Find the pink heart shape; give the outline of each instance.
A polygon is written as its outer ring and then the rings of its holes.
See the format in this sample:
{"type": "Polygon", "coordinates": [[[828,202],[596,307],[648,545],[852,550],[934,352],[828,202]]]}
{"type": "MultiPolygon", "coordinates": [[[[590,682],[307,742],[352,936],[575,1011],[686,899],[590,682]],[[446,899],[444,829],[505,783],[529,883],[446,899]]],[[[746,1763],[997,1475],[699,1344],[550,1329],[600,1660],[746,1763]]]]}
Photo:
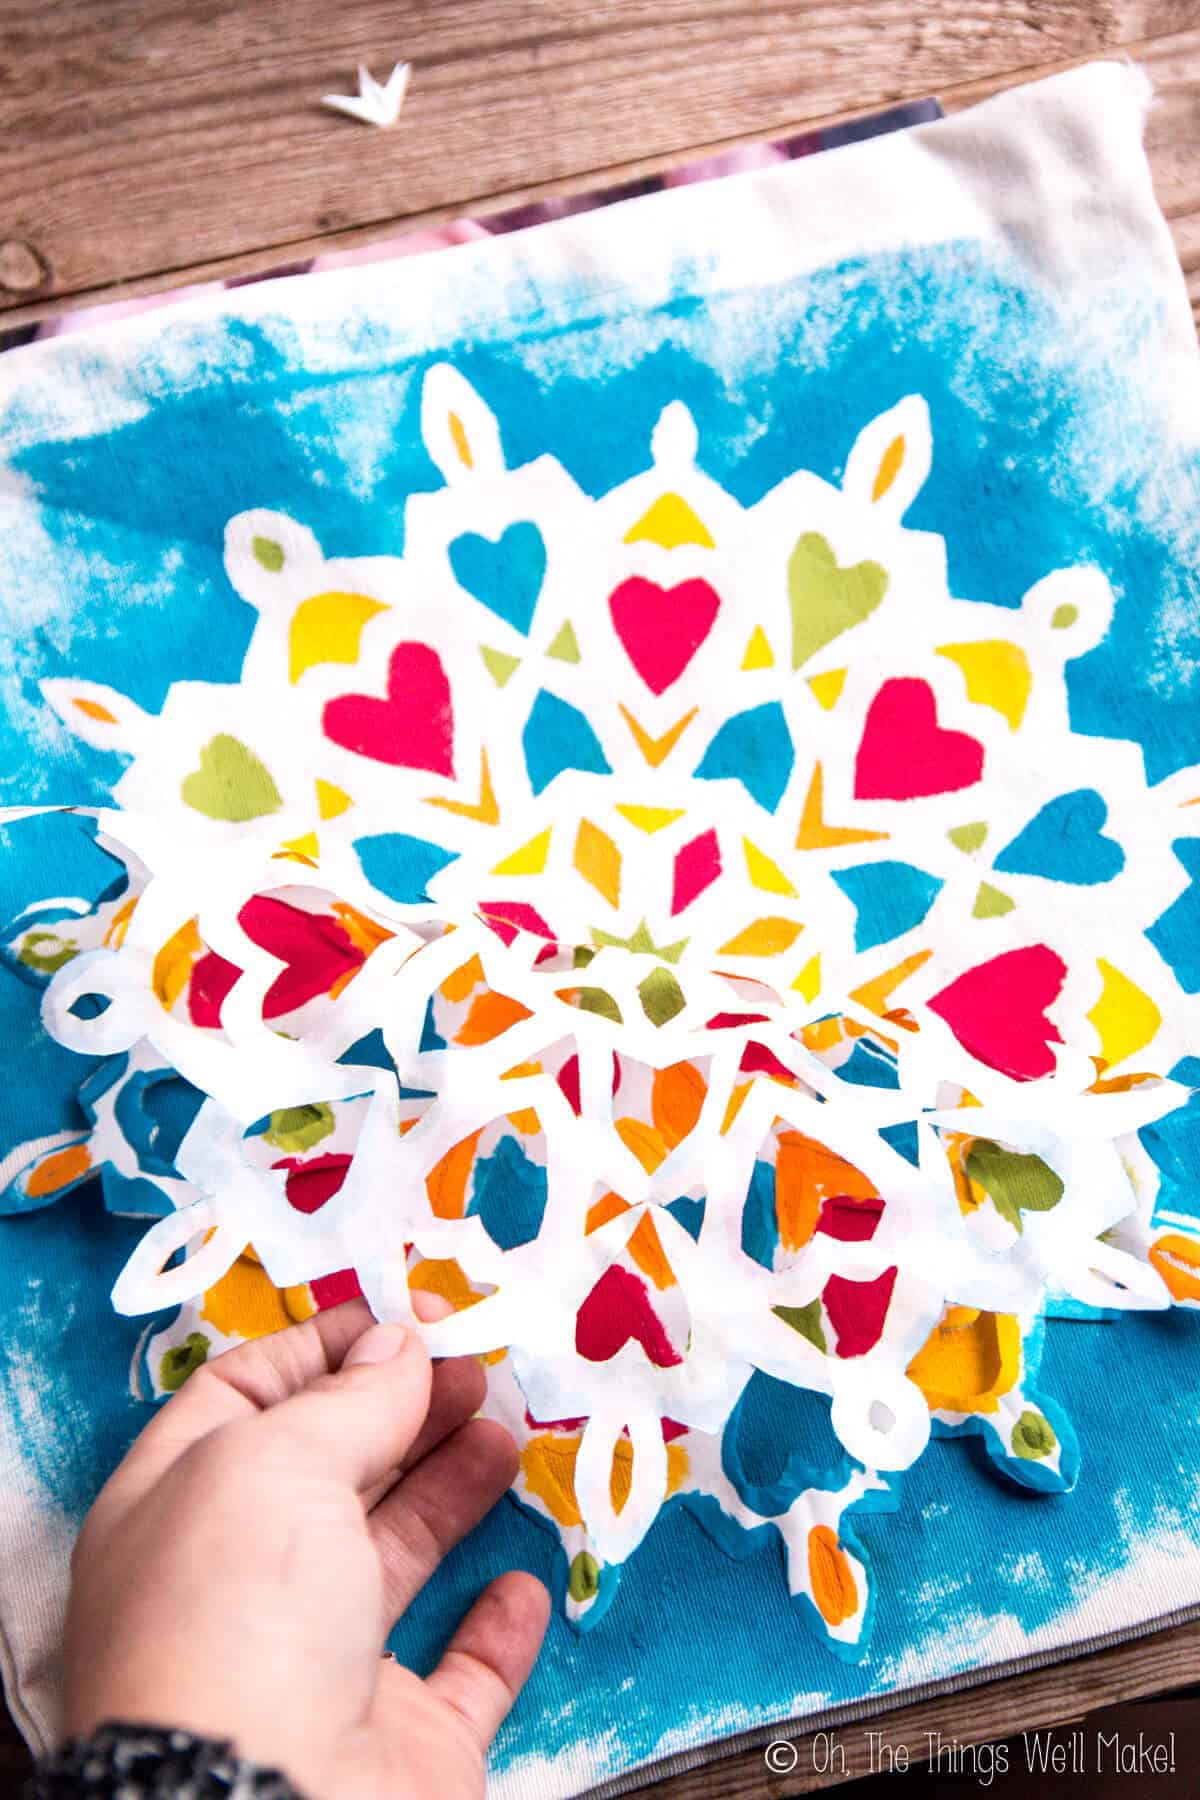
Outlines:
{"type": "Polygon", "coordinates": [[[929,1001],[930,1009],[943,1018],[964,1048],[983,1063],[1017,1080],[1034,1079],[1053,1073],[1057,1064],[1049,1043],[1062,1041],[1045,1010],[1058,997],[1067,973],[1066,964],[1046,945],[1036,945],[1007,952],[967,971],[929,1001]]]}
{"type": "Polygon", "coordinates": [[[679,678],[711,630],[720,607],[720,598],[708,582],[696,577],[668,589],[636,575],[619,584],[609,597],[609,606],[615,630],[639,675],[654,694],[661,694],[679,678]]]}
{"type": "Polygon", "coordinates": [[[984,746],[967,734],[938,726],[935,696],[928,683],[922,679],[900,678],[886,681],[875,696],[868,711],[856,760],[854,793],[857,798],[905,800],[962,789],[976,783],[983,773],[984,746]]]}
{"type": "MultiPolygon", "coordinates": [[[[263,1017],[273,1020],[334,989],[339,980],[348,979],[362,964],[364,957],[337,920],[325,914],[308,912],[271,896],[255,895],[241,909],[238,920],[249,938],[285,964],[264,997],[263,1017]]],[[[192,1023],[205,1028],[219,1027],[222,1004],[242,972],[240,968],[211,949],[197,960],[192,970],[187,998],[192,1023]]]]}
{"type": "Polygon", "coordinates": [[[579,1308],[576,1323],[576,1349],[582,1357],[595,1362],[605,1362],[615,1355],[630,1338],[635,1339],[653,1364],[661,1368],[679,1364],[683,1359],[673,1346],[652,1303],[647,1285],[636,1276],[617,1265],[612,1265],[597,1281],[579,1308]]]}
{"type": "Polygon", "coordinates": [[[413,642],[397,644],[390,658],[386,700],[359,693],[339,696],[325,704],[322,729],[331,741],[356,753],[385,764],[422,769],[453,777],[453,713],[449,683],[439,657],[428,645],[413,642]]]}

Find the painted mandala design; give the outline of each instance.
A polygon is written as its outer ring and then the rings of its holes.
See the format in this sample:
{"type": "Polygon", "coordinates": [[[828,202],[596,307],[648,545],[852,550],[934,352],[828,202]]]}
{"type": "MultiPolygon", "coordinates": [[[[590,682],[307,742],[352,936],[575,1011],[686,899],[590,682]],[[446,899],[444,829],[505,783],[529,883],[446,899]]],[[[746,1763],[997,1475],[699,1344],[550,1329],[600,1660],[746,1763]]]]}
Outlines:
{"type": "Polygon", "coordinates": [[[126,1312],[180,1309],[145,1348],[154,1391],[173,1391],[206,1356],[361,1291],[380,1316],[410,1317],[414,1289],[442,1293],[455,1310],[423,1333],[435,1353],[485,1356],[492,1411],[522,1447],[516,1497],[563,1542],[568,1613],[587,1627],[612,1603],[621,1565],[674,1497],[734,1556],[778,1533],[790,1588],[836,1648],[863,1644],[872,1600],[853,1512],[896,1505],[896,1478],[935,1432],[980,1435],[1001,1473],[1042,1492],[1070,1487],[1078,1460],[1068,1423],[1035,1389],[1043,1317],[1197,1301],[1200,1242],[1154,1216],[1158,1173],[1136,1134],[1184,1098],[1166,1074],[1196,1039],[1195,1007],[1169,966],[1199,813],[1200,770],[1149,788],[1137,747],[1071,731],[1065,668],[1105,635],[1113,597],[1096,569],[1051,572],[1011,609],[951,597],[943,540],[902,523],[931,467],[930,419],[917,396],[864,425],[837,488],[801,470],[745,508],[702,472],[692,417],[676,402],[660,416],[645,469],[597,501],[548,456],[508,470],[493,414],[454,369],[426,377],[422,429],[445,486],[407,501],[404,556],[328,560],[301,521],[256,510],[229,522],[226,569],[259,618],[237,685],[176,681],[158,717],[88,680],[45,681],[45,698],[83,739],[131,758],[98,829],[122,872],[99,903],[36,903],[8,931],[6,960],[45,987],[45,1025],[64,1045],[101,1059],[79,1091],[88,1129],[26,1146],[5,1164],[8,1208],[42,1206],[100,1169],[109,1207],[148,1219],[113,1299],[126,1312]],[[753,1371],[828,1399],[835,1459],[815,1469],[794,1452],[772,1487],[755,1486],[738,1460],[738,1409],[753,1371]]]}

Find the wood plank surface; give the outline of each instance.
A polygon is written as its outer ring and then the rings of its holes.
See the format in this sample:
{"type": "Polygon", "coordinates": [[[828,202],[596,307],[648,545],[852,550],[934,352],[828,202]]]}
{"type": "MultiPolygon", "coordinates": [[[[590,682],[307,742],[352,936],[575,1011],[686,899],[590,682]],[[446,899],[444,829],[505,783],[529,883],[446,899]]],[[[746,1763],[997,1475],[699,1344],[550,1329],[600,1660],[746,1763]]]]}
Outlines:
{"type": "MultiPolygon", "coordinates": [[[[151,291],[201,277],[245,273],[438,217],[584,187],[681,160],[712,144],[787,133],[841,114],[938,91],[947,102],[1131,44],[1174,38],[1174,64],[1162,56],[1178,117],[1196,119],[1197,0],[805,0],[788,5],[756,0],[558,0],[445,0],[436,6],[359,0],[340,8],[308,0],[0,0],[0,305],[17,321],[85,296],[151,291]],[[351,90],[360,59],[382,74],[400,56],[416,65],[408,102],[394,131],[372,130],[320,108],[323,92],[351,90]]],[[[1178,213],[1180,233],[1194,256],[1200,219],[1194,208],[1178,213]]],[[[1170,144],[1155,147],[1173,186],[1188,187],[1170,144]]]]}
{"type": "MultiPolygon", "coordinates": [[[[1200,28],[1151,44],[1140,60],[1155,83],[1156,99],[1147,125],[1147,145],[1158,199],[1171,226],[1188,285],[1194,315],[1200,325],[1200,28]]],[[[1200,2],[1192,8],[1200,25],[1200,2]]]]}

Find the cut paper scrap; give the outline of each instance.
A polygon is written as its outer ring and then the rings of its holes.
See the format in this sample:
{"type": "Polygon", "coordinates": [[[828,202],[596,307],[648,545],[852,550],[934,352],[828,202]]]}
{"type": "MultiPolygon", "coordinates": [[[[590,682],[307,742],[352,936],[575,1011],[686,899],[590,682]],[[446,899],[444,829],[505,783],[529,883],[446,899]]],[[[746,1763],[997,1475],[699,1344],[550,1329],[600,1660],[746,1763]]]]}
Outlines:
{"type": "Polygon", "coordinates": [[[359,93],[355,96],[328,94],[322,97],[322,105],[359,121],[386,129],[394,126],[398,119],[407,91],[412,71],[410,63],[396,63],[385,83],[375,81],[365,63],[358,66],[359,93]]]}
{"type": "Polygon", "coordinates": [[[514,1496],[561,1544],[563,1605],[579,1629],[594,1629],[614,1602],[622,1570],[664,1507],[684,1507],[730,1556],[778,1538],[790,1595],[835,1651],[858,1655],[870,1636],[874,1579],[853,1520],[900,1503],[895,1479],[938,1436],[978,1436],[1004,1478],[1047,1493],[1070,1487],[1077,1462],[1068,1421],[1036,1388],[1040,1319],[1050,1298],[1107,1313],[1200,1300],[1200,1234],[1151,1229],[1154,1186],[1136,1140],[1185,1098],[1171,1079],[1187,987],[1153,951],[1183,906],[1191,846],[1124,743],[1071,730],[1064,670],[1111,597],[1096,572],[1054,572],[1010,610],[954,598],[928,536],[903,524],[935,455],[927,409],[917,395],[862,424],[838,486],[800,469],[748,506],[701,473],[694,421],[672,400],[651,435],[651,463],[597,499],[548,454],[509,468],[505,419],[448,364],[424,376],[422,429],[444,486],[408,497],[399,556],[326,557],[305,522],[258,509],[228,522],[225,569],[258,620],[238,680],[174,682],[156,714],[91,680],[47,679],[43,699],[80,738],[129,759],[96,828],[122,879],[89,905],[33,900],[3,938],[4,961],[42,994],[46,1030],[90,1061],[76,1096],[86,1128],[19,1146],[5,1164],[4,1207],[33,1211],[99,1173],[107,1203],[145,1226],[113,1292],[120,1310],[179,1309],[148,1346],[151,1386],[170,1393],[222,1348],[361,1291],[379,1317],[413,1319],[413,1291],[441,1292],[454,1310],[422,1331],[434,1353],[485,1358],[489,1412],[513,1430],[522,1458],[514,1496]],[[757,1385],[769,1380],[828,1414],[830,1461],[756,1486],[736,1449],[757,1385]],[[1076,919],[1105,865],[1104,911],[1076,919]],[[1069,591],[1080,619],[1053,625],[1069,591]]]}

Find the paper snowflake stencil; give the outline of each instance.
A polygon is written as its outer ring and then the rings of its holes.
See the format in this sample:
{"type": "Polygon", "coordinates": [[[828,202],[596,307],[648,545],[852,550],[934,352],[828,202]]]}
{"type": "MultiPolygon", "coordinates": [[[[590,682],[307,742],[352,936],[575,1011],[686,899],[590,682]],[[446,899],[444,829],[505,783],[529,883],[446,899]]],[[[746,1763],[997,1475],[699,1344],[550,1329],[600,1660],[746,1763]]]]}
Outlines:
{"type": "Polygon", "coordinates": [[[864,1642],[871,1589],[852,1514],[896,1503],[894,1477],[939,1433],[978,1432],[1004,1474],[1043,1491],[1071,1485],[1077,1461],[1069,1426],[1033,1385],[1046,1311],[1159,1307],[1200,1298],[1200,1240],[1154,1221],[1157,1172],[1136,1134],[1185,1097],[1164,1075],[1196,1039],[1196,1006],[1171,971],[1172,911],[1188,884],[1175,844],[1200,832],[1200,770],[1149,788],[1137,746],[1072,732],[1064,669],[1105,635],[1113,597],[1097,569],[1052,572],[1011,608],[951,597],[943,540],[902,523],[932,462],[928,409],[912,396],[861,430],[838,488],[801,469],[745,508],[701,470],[693,419],[676,401],[653,430],[650,466],[596,501],[549,455],[509,470],[493,413],[452,368],[426,376],[422,431],[446,484],[405,504],[404,556],[328,559],[302,522],[256,510],[229,522],[225,566],[258,620],[237,684],[176,680],[158,717],[86,678],[44,682],[46,700],[81,738],[131,758],[98,828],[123,873],[101,901],[34,904],[8,932],[7,960],[45,988],[45,1025],[62,1043],[103,1060],[79,1091],[85,1124],[7,1158],[8,1207],[43,1205],[99,1169],[113,1209],[148,1215],[148,1228],[113,1294],[122,1311],[180,1310],[148,1347],[151,1386],[170,1392],[209,1354],[362,1291],[379,1316],[410,1317],[414,1289],[443,1293],[455,1311],[423,1332],[435,1354],[480,1353],[489,1365],[488,1410],[511,1426],[522,1452],[516,1497],[562,1539],[570,1616],[594,1624],[663,1503],[677,1496],[734,1556],[779,1533],[791,1589],[835,1647],[864,1642]],[[738,1409],[755,1370],[828,1400],[835,1459],[756,1486],[738,1451],[738,1409]]]}

